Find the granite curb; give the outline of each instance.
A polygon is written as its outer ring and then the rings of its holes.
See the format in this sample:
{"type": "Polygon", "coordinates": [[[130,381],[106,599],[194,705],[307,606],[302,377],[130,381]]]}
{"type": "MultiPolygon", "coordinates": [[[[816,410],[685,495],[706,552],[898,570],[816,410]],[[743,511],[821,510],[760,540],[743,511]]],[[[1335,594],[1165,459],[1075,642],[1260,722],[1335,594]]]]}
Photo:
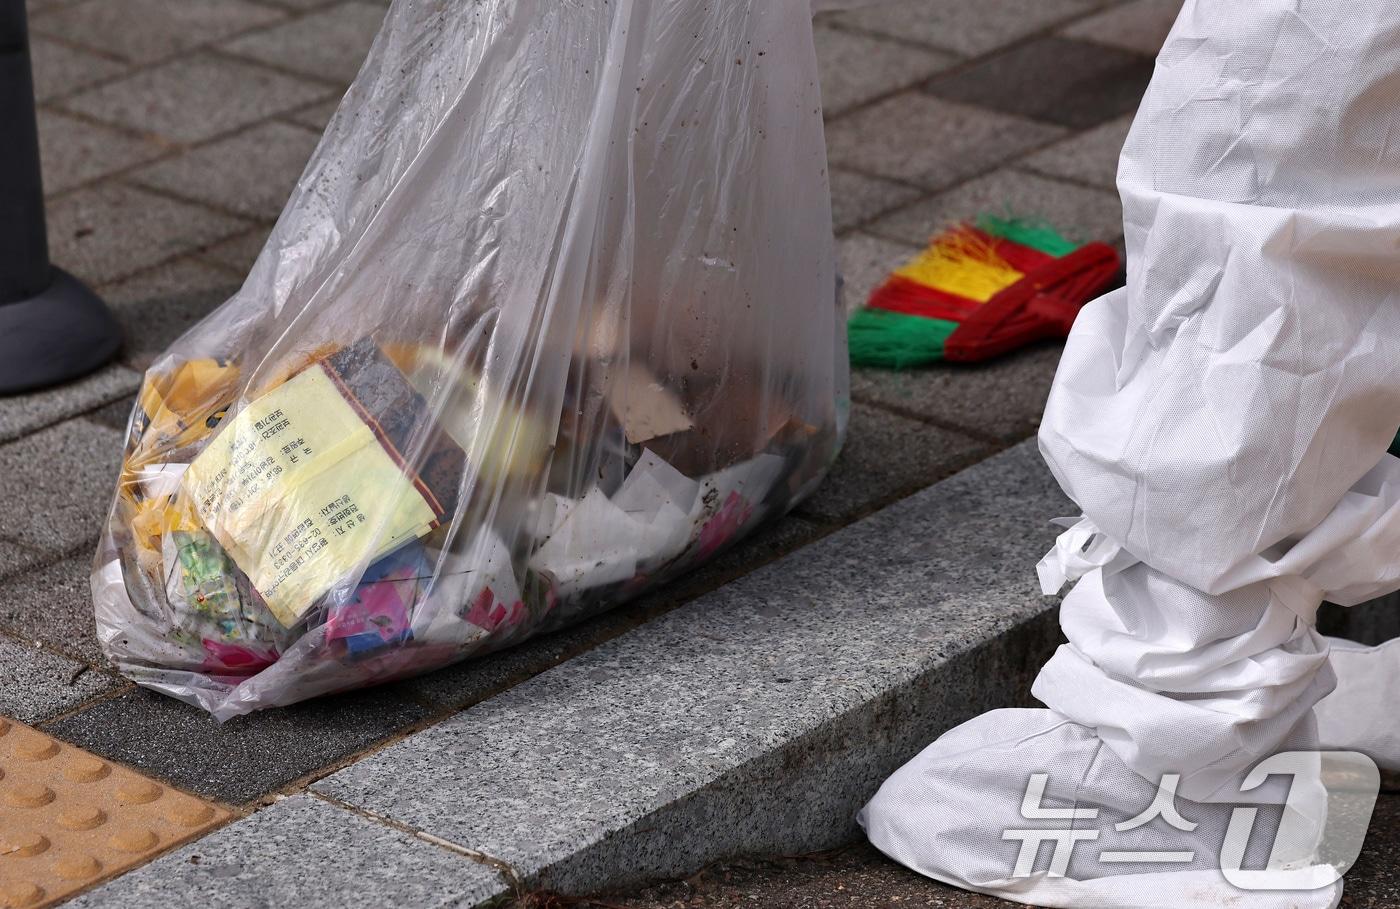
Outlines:
{"type": "Polygon", "coordinates": [[[235,882],[204,906],[259,906],[258,865],[274,863],[263,841],[280,843],[277,875],[299,871],[308,879],[298,905],[479,905],[512,891],[511,879],[564,892],[594,892],[694,870],[714,860],[741,854],[795,853],[834,846],[853,837],[853,814],[890,771],[942,731],[987,708],[1027,702],[1030,681],[1058,640],[1054,600],[1040,596],[1032,567],[1056,535],[1048,519],[1071,512],[1029,441],[895,504],[539,676],[358,761],[310,786],[315,809],[290,810],[284,801],[87,894],[80,906],[166,906],[196,876],[235,882]],[[405,875],[366,876],[357,864],[315,859],[352,846],[367,822],[378,825],[387,861],[426,862],[454,882],[430,896],[405,875]],[[316,820],[329,809],[354,817],[316,820]]]}

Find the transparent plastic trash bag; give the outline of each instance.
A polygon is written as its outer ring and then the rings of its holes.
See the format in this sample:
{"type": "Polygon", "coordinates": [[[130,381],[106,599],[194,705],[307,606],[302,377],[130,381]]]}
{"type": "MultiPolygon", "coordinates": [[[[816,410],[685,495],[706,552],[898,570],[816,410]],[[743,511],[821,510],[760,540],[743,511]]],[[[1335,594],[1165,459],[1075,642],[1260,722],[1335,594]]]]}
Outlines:
{"type": "Polygon", "coordinates": [[[701,0],[489,0],[468,5],[398,0],[241,291],[179,341],[149,369],[127,434],[125,464],[92,575],[98,630],[105,652],[130,679],[205,708],[220,718],[428,671],[575,621],[693,568],[757,526],[782,514],[817,485],[839,448],[848,393],[816,65],[808,0],[708,3],[701,0]]]}

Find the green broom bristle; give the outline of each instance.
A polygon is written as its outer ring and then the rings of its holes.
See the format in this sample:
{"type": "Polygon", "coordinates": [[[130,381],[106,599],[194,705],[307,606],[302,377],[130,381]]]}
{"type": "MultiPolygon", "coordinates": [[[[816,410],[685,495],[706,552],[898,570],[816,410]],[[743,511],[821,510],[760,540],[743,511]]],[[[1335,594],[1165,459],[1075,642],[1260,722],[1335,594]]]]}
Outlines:
{"type": "Polygon", "coordinates": [[[850,359],[853,366],[869,366],[900,369],[942,360],[945,340],[959,327],[956,322],[927,318],[882,310],[863,308],[854,313],[848,323],[850,359]]]}
{"type": "Polygon", "coordinates": [[[1042,220],[1015,218],[1003,218],[984,214],[975,225],[984,232],[1037,250],[1051,256],[1061,257],[1075,251],[1080,246],[1062,235],[1050,224],[1042,220]]]}

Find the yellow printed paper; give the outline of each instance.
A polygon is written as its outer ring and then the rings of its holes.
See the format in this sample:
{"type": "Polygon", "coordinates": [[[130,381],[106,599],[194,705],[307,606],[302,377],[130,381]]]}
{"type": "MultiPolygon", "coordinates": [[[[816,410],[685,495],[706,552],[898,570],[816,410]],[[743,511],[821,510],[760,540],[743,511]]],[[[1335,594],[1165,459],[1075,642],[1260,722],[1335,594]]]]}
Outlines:
{"type": "Polygon", "coordinates": [[[416,487],[321,368],[312,366],[244,409],[189,467],[182,488],[204,523],[250,580],[278,620],[289,626],[336,584],[380,556],[430,531],[437,517],[416,487]]]}

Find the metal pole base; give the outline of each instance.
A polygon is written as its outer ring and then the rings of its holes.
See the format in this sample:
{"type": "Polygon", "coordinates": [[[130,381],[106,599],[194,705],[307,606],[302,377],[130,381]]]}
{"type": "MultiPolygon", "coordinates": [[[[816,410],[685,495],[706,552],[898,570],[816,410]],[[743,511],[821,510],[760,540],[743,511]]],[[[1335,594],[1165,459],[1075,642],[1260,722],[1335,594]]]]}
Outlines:
{"type": "Polygon", "coordinates": [[[120,328],[102,300],[84,285],[61,269],[52,268],[53,280],[47,289],[28,299],[0,305],[0,394],[9,394],[37,389],[71,380],[90,373],[110,360],[121,346],[120,328]]]}

